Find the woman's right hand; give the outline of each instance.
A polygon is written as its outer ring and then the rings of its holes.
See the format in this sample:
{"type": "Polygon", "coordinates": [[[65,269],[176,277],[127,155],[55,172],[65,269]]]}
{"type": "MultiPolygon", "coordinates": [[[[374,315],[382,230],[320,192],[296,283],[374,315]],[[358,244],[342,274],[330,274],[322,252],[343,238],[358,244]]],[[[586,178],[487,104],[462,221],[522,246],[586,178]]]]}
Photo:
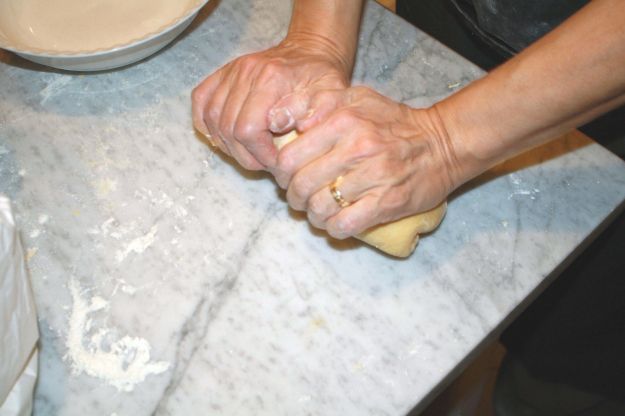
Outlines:
{"type": "Polygon", "coordinates": [[[277,162],[277,151],[273,144],[274,134],[282,134],[294,128],[306,129],[314,125],[336,107],[338,103],[318,101],[310,102],[319,90],[333,90],[347,88],[351,74],[351,60],[342,57],[338,47],[331,40],[316,36],[287,38],[274,48],[240,57],[227,64],[208,77],[194,89],[192,96],[194,126],[225,153],[231,155],[244,167],[251,170],[273,170],[277,162]]]}

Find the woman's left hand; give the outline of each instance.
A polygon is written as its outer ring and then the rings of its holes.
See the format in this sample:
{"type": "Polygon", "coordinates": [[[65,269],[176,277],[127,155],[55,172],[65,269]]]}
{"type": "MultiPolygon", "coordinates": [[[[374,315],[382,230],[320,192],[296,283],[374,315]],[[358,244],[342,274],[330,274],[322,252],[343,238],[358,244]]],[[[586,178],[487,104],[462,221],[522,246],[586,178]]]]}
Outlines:
{"type": "Polygon", "coordinates": [[[341,94],[339,101],[345,104],[337,109],[322,123],[300,134],[299,138],[283,148],[278,155],[278,172],[276,178],[281,187],[288,188],[287,197],[290,206],[295,209],[307,211],[309,221],[316,227],[327,230],[334,238],[345,238],[356,235],[373,226],[431,209],[443,201],[463,180],[455,149],[451,144],[435,108],[415,109],[393,101],[367,88],[356,87],[341,91],[323,92],[319,94],[341,94]],[[342,208],[329,188],[334,184],[348,205],[342,208]]]}

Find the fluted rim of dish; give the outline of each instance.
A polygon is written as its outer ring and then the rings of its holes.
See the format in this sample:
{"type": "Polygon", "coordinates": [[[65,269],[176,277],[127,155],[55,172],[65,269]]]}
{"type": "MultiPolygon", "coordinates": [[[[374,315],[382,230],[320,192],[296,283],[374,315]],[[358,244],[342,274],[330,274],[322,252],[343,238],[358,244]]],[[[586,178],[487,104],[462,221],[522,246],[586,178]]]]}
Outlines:
{"type": "Polygon", "coordinates": [[[169,22],[160,26],[156,29],[147,33],[146,34],[112,46],[94,49],[76,51],[58,50],[53,50],[35,47],[29,48],[18,47],[4,41],[5,37],[0,36],[0,48],[20,54],[24,54],[36,56],[56,58],[75,58],[82,57],[97,56],[124,50],[147,42],[176,28],[183,22],[199,12],[210,0],[196,0],[194,6],[185,11],[182,15],[177,17],[169,22]]]}

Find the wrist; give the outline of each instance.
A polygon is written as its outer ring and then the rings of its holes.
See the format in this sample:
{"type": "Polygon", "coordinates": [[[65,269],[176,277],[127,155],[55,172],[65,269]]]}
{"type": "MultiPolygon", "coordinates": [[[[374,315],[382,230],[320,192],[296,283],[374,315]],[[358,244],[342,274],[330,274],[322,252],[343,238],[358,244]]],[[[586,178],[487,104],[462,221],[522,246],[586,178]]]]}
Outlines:
{"type": "Polygon", "coordinates": [[[286,48],[291,48],[298,51],[307,53],[313,56],[317,56],[327,61],[336,68],[344,77],[347,86],[351,77],[354,64],[354,53],[350,53],[339,43],[324,35],[317,33],[300,30],[296,31],[290,31],[279,46],[286,48]]]}
{"type": "Polygon", "coordinates": [[[307,48],[317,53],[321,53],[332,60],[345,76],[350,79],[354,63],[361,17],[364,0],[294,0],[292,16],[285,42],[293,42],[299,46],[307,48]]]}
{"type": "Polygon", "coordinates": [[[501,123],[495,122],[485,122],[482,115],[477,109],[482,108],[483,103],[473,101],[465,95],[470,92],[472,86],[435,104],[431,107],[431,111],[436,111],[443,129],[447,133],[449,144],[453,149],[459,168],[460,174],[458,186],[484,172],[507,158],[508,151],[503,140],[497,139],[502,137],[503,132],[498,130],[501,123]]]}
{"type": "Polygon", "coordinates": [[[420,126],[424,126],[432,148],[432,152],[440,167],[447,193],[450,193],[466,182],[478,175],[490,167],[488,160],[479,157],[472,153],[462,132],[457,127],[450,109],[440,102],[426,109],[414,110],[420,113],[420,126]]]}

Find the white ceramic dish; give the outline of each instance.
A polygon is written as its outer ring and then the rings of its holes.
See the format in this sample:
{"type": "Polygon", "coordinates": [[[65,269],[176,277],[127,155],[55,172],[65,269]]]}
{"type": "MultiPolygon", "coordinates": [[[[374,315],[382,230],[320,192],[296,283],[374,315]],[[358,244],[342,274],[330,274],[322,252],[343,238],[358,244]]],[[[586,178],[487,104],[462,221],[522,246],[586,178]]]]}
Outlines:
{"type": "Polygon", "coordinates": [[[210,0],[0,0],[0,48],[6,49],[34,62],[56,68],[74,71],[96,71],[116,68],[136,62],[158,51],[177,37],[193,20],[199,11],[210,0]]]}

